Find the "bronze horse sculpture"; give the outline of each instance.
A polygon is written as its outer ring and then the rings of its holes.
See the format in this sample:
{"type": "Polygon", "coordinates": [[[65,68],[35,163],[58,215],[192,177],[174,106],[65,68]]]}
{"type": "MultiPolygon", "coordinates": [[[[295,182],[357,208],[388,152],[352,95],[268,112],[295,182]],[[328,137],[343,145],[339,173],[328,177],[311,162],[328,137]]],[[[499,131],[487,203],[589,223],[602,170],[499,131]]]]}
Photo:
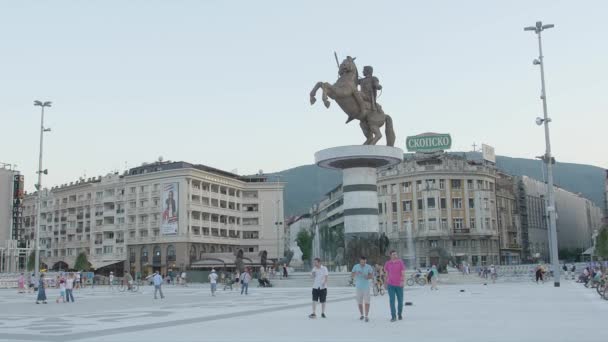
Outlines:
{"type": "Polygon", "coordinates": [[[348,56],[339,66],[339,78],[333,85],[326,82],[318,82],[314,87],[310,93],[310,101],[312,106],[316,101],[316,94],[319,88],[322,89],[322,100],[325,106],[329,109],[330,103],[329,98],[333,99],[348,116],[347,123],[355,119],[360,120],[360,126],[366,138],[364,145],[375,145],[383,137],[380,128],[385,125],[385,130],[387,146],[394,146],[396,138],[391,117],[384,113],[380,105],[375,102],[375,96],[369,96],[358,89],[360,82],[357,68],[354,62],[355,58],[348,56]]]}

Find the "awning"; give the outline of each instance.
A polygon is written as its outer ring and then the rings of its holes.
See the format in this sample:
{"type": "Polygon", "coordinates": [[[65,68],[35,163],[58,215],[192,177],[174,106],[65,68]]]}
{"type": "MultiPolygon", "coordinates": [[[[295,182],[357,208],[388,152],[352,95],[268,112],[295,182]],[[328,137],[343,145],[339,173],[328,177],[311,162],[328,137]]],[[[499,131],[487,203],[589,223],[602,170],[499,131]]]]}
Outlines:
{"type": "Polygon", "coordinates": [[[594,246],[593,246],[589,248],[582,253],[582,255],[595,255],[595,253],[594,246]]]}
{"type": "Polygon", "coordinates": [[[99,261],[91,260],[90,263],[92,268],[96,270],[107,266],[121,262],[124,262],[124,260],[105,260],[99,261]]]}

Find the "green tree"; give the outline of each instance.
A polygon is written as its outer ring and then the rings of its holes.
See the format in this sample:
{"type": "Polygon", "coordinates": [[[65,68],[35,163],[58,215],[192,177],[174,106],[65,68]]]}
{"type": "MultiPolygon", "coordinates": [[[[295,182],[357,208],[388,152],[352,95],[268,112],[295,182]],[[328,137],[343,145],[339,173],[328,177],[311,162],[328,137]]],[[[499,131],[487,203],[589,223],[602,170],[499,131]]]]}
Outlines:
{"type": "Polygon", "coordinates": [[[600,231],[596,239],[596,243],[595,254],[605,259],[608,258],[608,225],[604,225],[600,231]]]}
{"type": "Polygon", "coordinates": [[[91,266],[89,262],[88,261],[86,254],[82,251],[77,257],[74,266],[75,269],[81,271],[79,270],[87,271],[89,270],[91,266]]]}
{"type": "Polygon", "coordinates": [[[34,270],[35,266],[35,252],[33,249],[28,258],[27,265],[27,270],[31,272],[32,271],[34,270]]]}
{"type": "Polygon", "coordinates": [[[296,239],[297,244],[302,252],[302,260],[311,260],[312,250],[313,238],[313,234],[305,229],[299,232],[296,239]]]}

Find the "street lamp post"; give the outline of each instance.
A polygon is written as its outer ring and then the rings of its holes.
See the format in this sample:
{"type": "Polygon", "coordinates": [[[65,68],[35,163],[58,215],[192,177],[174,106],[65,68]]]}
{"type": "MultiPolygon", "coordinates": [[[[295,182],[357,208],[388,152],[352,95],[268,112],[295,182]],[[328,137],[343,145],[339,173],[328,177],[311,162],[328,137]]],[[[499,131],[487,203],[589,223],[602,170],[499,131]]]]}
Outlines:
{"type": "Polygon", "coordinates": [[[524,31],[532,31],[537,34],[539,51],[539,57],[533,61],[533,65],[540,65],[541,85],[541,97],[543,108],[543,118],[536,118],[537,125],[544,125],[546,148],[546,152],[542,159],[545,162],[547,170],[547,205],[546,209],[549,220],[548,234],[550,247],[550,256],[552,267],[554,274],[554,287],[560,287],[560,269],[558,253],[556,222],[556,210],[553,183],[553,174],[552,170],[554,161],[551,151],[549,124],[551,120],[548,116],[544,69],[544,58],[542,50],[542,40],[541,33],[546,29],[554,28],[554,24],[547,24],[543,25],[542,21],[537,21],[535,26],[525,27],[524,31]]]}
{"type": "Polygon", "coordinates": [[[47,170],[42,170],[43,142],[43,138],[44,132],[49,132],[51,128],[44,128],[44,107],[51,107],[52,102],[48,101],[43,102],[41,101],[34,101],[34,106],[38,106],[41,107],[41,115],[40,138],[39,159],[38,172],[37,170],[38,178],[38,182],[35,187],[37,191],[37,205],[36,203],[37,211],[35,237],[34,241],[35,243],[35,266],[34,264],[35,272],[35,278],[38,279],[40,267],[39,263],[40,257],[40,239],[39,235],[40,231],[41,209],[42,183],[42,174],[48,174],[47,170]]]}

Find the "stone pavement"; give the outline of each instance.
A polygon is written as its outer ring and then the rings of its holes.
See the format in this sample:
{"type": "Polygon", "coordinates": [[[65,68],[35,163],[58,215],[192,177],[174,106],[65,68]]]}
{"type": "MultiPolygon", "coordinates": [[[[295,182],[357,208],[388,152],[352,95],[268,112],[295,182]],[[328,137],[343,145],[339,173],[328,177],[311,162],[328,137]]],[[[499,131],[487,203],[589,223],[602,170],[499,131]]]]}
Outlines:
{"type": "Polygon", "coordinates": [[[36,305],[34,295],[18,295],[15,290],[0,290],[0,341],[300,341],[374,341],[378,340],[457,341],[608,341],[608,329],[604,326],[608,315],[608,302],[601,299],[594,291],[569,281],[554,289],[551,284],[536,285],[530,282],[515,283],[442,285],[439,291],[430,291],[428,287],[416,287],[406,288],[405,298],[414,304],[405,308],[405,321],[389,323],[387,296],[372,297],[371,323],[359,322],[352,287],[329,288],[328,318],[311,320],[306,317],[310,312],[310,288],[251,288],[250,296],[242,296],[235,291],[220,291],[216,297],[211,297],[207,286],[184,287],[165,286],[165,300],[153,300],[153,287],[146,287],[139,293],[122,293],[104,288],[77,290],[75,304],[57,304],[53,301],[59,290],[51,289],[47,293],[50,300],[48,305],[36,305]]]}

